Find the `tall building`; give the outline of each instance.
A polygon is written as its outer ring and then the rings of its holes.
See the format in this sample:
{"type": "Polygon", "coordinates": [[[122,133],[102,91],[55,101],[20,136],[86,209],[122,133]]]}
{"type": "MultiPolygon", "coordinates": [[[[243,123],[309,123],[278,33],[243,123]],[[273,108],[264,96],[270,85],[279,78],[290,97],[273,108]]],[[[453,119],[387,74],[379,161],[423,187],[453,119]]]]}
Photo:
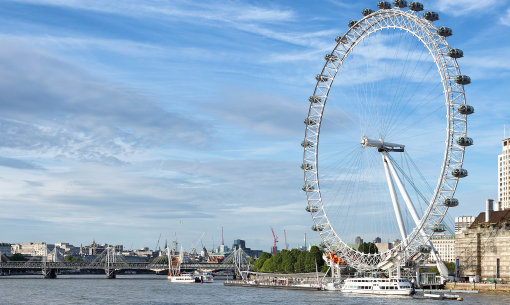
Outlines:
{"type": "Polygon", "coordinates": [[[462,216],[458,217],[455,217],[455,234],[461,233],[462,230],[467,228],[474,222],[475,218],[476,217],[470,216],[462,216]]]}
{"type": "MultiPolygon", "coordinates": [[[[442,261],[445,262],[455,262],[455,235],[451,234],[438,234],[431,236],[430,240],[442,261]]],[[[431,262],[435,260],[433,254],[429,258],[431,262]]]]}
{"type": "Polygon", "coordinates": [[[510,208],[510,138],[507,138],[502,141],[502,153],[498,157],[498,200],[500,203],[502,209],[506,209],[510,208]]]}

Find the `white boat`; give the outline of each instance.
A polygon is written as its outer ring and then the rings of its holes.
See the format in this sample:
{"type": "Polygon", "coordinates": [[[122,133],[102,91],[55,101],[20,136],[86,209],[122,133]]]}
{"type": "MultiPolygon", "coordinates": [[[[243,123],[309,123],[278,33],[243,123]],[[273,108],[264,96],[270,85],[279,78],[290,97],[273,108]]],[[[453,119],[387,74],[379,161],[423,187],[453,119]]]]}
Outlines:
{"type": "Polygon", "coordinates": [[[412,291],[411,285],[408,280],[401,278],[381,278],[366,277],[362,278],[346,278],[343,283],[341,287],[340,291],[344,293],[368,294],[385,295],[398,295],[407,296],[411,295],[412,291]]]}
{"type": "Polygon", "coordinates": [[[195,281],[199,283],[213,283],[214,281],[213,277],[211,272],[195,272],[195,281]]]}
{"type": "Polygon", "coordinates": [[[195,283],[195,277],[190,274],[183,274],[179,275],[170,275],[168,276],[168,280],[170,280],[170,282],[179,283],[195,283]]]}

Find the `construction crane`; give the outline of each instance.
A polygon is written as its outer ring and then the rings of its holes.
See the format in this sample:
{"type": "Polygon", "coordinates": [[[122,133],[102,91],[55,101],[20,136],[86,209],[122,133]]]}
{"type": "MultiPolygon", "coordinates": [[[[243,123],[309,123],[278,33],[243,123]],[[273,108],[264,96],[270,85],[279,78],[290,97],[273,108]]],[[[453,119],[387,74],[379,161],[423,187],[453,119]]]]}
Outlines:
{"type": "Polygon", "coordinates": [[[271,252],[273,255],[277,253],[277,249],[278,237],[275,233],[273,228],[271,227],[270,227],[271,229],[274,241],[274,244],[272,250],[271,248],[271,252]]]}
{"type": "Polygon", "coordinates": [[[287,241],[286,230],[284,230],[285,245],[287,251],[289,249],[289,245],[287,241]]]}
{"type": "Polygon", "coordinates": [[[157,244],[154,250],[157,251],[159,246],[160,240],[162,234],[160,232],[158,239],[157,244]]]}

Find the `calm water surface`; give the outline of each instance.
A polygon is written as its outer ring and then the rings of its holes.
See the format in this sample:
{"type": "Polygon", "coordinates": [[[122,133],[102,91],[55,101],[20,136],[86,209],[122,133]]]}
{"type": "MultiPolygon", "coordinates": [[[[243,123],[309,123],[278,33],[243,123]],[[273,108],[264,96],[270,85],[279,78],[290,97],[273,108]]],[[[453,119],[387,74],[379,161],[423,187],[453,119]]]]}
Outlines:
{"type": "Polygon", "coordinates": [[[462,294],[463,302],[453,301],[417,300],[401,297],[384,297],[343,295],[337,292],[301,291],[253,288],[235,287],[224,287],[222,281],[217,281],[212,284],[177,284],[168,282],[164,276],[140,275],[122,276],[113,280],[108,280],[101,276],[68,276],[60,275],[57,279],[45,280],[38,277],[0,277],[0,304],[151,304],[155,305],[172,304],[360,304],[364,305],[387,304],[397,305],[402,304],[510,304],[510,294],[462,294]]]}

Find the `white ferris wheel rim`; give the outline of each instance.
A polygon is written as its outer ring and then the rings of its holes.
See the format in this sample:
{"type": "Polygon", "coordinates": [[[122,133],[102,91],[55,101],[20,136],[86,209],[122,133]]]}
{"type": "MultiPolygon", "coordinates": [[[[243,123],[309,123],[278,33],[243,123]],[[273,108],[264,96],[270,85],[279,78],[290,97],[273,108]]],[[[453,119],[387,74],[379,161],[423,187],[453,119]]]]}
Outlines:
{"type": "Polygon", "coordinates": [[[409,259],[418,253],[420,246],[426,244],[434,233],[433,226],[441,223],[449,207],[442,204],[447,198],[453,198],[459,178],[452,174],[453,169],[462,169],[465,147],[456,143],[455,139],[467,134],[467,116],[458,112],[457,108],[462,105],[466,105],[464,89],[464,85],[456,83],[455,77],[461,74],[456,59],[445,56],[450,48],[446,39],[437,33],[438,29],[429,21],[418,16],[416,12],[394,8],[380,10],[369,14],[357,22],[342,36],[338,39],[337,44],[326,61],[316,85],[309,108],[303,144],[304,149],[303,158],[305,189],[308,203],[307,209],[311,213],[313,220],[313,227],[320,235],[325,247],[330,251],[335,251],[352,266],[360,270],[370,270],[377,269],[378,262],[386,260],[395,254],[393,249],[377,254],[366,254],[352,248],[345,243],[335,231],[328,218],[322,200],[319,184],[319,175],[318,152],[320,129],[324,109],[332,84],[344,61],[355,47],[366,38],[372,34],[387,29],[399,29],[407,32],[420,40],[433,58],[441,78],[444,90],[446,113],[447,112],[445,150],[438,182],[428,206],[419,223],[407,236],[406,242],[407,246],[404,252],[400,255],[399,260],[404,261],[409,259]]]}

